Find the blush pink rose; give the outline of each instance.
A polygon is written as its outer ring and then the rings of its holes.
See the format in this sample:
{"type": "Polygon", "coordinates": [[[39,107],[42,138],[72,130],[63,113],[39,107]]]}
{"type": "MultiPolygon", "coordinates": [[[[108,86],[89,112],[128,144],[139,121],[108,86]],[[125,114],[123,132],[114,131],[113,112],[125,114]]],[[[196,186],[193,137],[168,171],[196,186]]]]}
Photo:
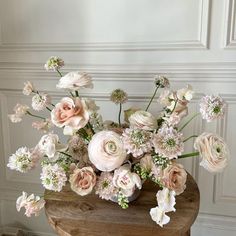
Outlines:
{"type": "Polygon", "coordinates": [[[78,98],[74,98],[64,97],[60,102],[56,104],[55,108],[52,110],[51,115],[51,119],[53,123],[54,124],[59,127],[64,127],[65,125],[65,129],[72,128],[70,129],[77,130],[83,128],[88,122],[89,118],[89,114],[85,101],[78,98]]]}
{"type": "Polygon", "coordinates": [[[96,175],[92,167],[82,167],[84,168],[74,170],[73,174],[70,175],[70,177],[69,181],[71,185],[71,189],[79,195],[84,196],[92,192],[94,185],[95,187],[96,181],[96,175]]]}
{"type": "Polygon", "coordinates": [[[182,193],[185,189],[186,188],[186,184],[187,174],[182,164],[173,163],[167,167],[163,170],[162,177],[162,181],[165,187],[175,191],[176,195],[178,195],[182,193]]]}

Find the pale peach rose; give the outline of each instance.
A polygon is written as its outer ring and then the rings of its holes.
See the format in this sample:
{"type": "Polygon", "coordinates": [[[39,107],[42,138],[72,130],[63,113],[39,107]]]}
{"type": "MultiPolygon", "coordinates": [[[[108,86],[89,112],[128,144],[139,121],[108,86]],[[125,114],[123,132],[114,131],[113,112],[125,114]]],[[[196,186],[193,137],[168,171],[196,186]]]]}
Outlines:
{"type": "Polygon", "coordinates": [[[119,135],[113,131],[100,131],[94,135],[88,146],[88,153],[90,161],[94,164],[96,168],[102,171],[111,171],[117,168],[122,165],[126,158],[126,152],[124,148],[123,143],[121,140],[120,135],[119,135]]]}
{"type": "Polygon", "coordinates": [[[130,116],[129,118],[130,126],[133,128],[141,129],[146,130],[153,130],[157,128],[157,121],[154,116],[150,113],[145,111],[139,110],[141,111],[137,111],[130,116]]]}
{"type": "Polygon", "coordinates": [[[74,98],[64,97],[60,102],[56,104],[55,108],[52,110],[51,115],[51,119],[53,123],[54,124],[59,127],[63,127],[65,126],[64,130],[72,129],[74,130],[78,130],[84,127],[85,127],[88,122],[89,118],[89,114],[87,110],[87,107],[84,100],[82,100],[79,98],[74,98]]]}
{"type": "Polygon", "coordinates": [[[113,182],[114,186],[120,189],[120,190],[124,196],[128,197],[132,195],[137,187],[137,188],[141,189],[142,186],[140,177],[135,173],[133,173],[130,171],[130,167],[129,165],[125,165],[120,167],[114,171],[113,182]]]}
{"type": "Polygon", "coordinates": [[[183,166],[184,165],[178,164],[173,162],[173,163],[165,168],[162,173],[162,181],[165,187],[166,187],[174,191],[175,191],[176,195],[178,195],[182,193],[185,189],[186,188],[186,184],[187,174],[183,166]]]}
{"type": "Polygon", "coordinates": [[[93,88],[92,79],[91,81],[91,76],[84,72],[74,71],[76,72],[70,72],[64,76],[60,78],[58,85],[57,83],[57,88],[63,89],[76,90],[80,89],[81,88],[93,88]]]}
{"type": "Polygon", "coordinates": [[[75,169],[74,171],[70,176],[70,177],[69,181],[71,185],[71,189],[79,195],[84,196],[92,192],[94,185],[95,187],[96,181],[96,175],[93,170],[92,167],[84,167],[81,169],[75,169]]]}
{"type": "Polygon", "coordinates": [[[200,155],[202,158],[202,160],[200,164],[202,166],[206,169],[211,172],[219,172],[223,170],[226,166],[228,161],[229,153],[228,147],[222,138],[214,134],[210,133],[203,133],[195,140],[194,147],[199,151],[200,155]]]}

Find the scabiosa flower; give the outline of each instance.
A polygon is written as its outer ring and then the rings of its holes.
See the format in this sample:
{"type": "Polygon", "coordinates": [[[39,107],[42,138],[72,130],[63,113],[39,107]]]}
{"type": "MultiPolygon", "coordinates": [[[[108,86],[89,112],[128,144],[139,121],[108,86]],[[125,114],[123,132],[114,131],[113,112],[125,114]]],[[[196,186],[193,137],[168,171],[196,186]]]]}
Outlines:
{"type": "Polygon", "coordinates": [[[155,150],[156,153],[162,156],[167,157],[170,159],[177,158],[184,150],[184,144],[182,138],[183,138],[183,134],[176,131],[173,127],[163,126],[158,132],[157,134],[154,134],[153,139],[153,143],[155,150]]]}
{"type": "Polygon", "coordinates": [[[170,84],[168,78],[165,77],[160,75],[157,75],[154,77],[156,86],[160,86],[160,88],[165,88],[170,86],[170,84]]]}
{"type": "Polygon", "coordinates": [[[115,103],[116,104],[122,104],[126,102],[128,98],[127,95],[127,93],[120,89],[117,89],[112,92],[110,97],[111,101],[115,103]]]}
{"type": "Polygon", "coordinates": [[[203,119],[207,120],[207,122],[210,122],[214,120],[215,119],[223,117],[223,116],[225,112],[226,104],[223,99],[219,96],[215,96],[211,95],[212,96],[207,95],[202,98],[200,102],[200,111],[203,119]]]}
{"type": "Polygon", "coordinates": [[[126,149],[128,154],[131,153],[134,157],[138,157],[142,155],[151,151],[152,147],[152,143],[151,139],[152,135],[150,132],[144,130],[138,129],[134,129],[126,128],[122,135],[122,140],[124,144],[124,148],[126,149]]]}
{"type": "Polygon", "coordinates": [[[56,71],[60,69],[60,68],[64,66],[64,61],[60,58],[56,56],[53,56],[49,58],[44,66],[47,71],[51,70],[56,71]]]}
{"type": "Polygon", "coordinates": [[[113,174],[109,172],[102,172],[97,181],[95,188],[96,192],[95,193],[101,198],[106,200],[110,200],[112,196],[116,195],[118,192],[118,188],[115,187],[113,183],[113,174]]]}
{"type": "Polygon", "coordinates": [[[66,174],[63,168],[57,164],[53,164],[53,165],[48,164],[48,165],[43,166],[41,176],[42,183],[43,185],[46,189],[60,192],[61,191],[63,186],[65,186],[67,179],[66,174]]]}
{"type": "Polygon", "coordinates": [[[48,94],[42,93],[38,94],[37,94],[32,97],[32,108],[37,111],[40,111],[44,109],[49,105],[50,105],[51,99],[51,98],[48,94]]]}
{"type": "Polygon", "coordinates": [[[9,162],[7,165],[10,169],[15,170],[20,172],[25,173],[35,167],[36,163],[38,159],[30,149],[26,147],[22,147],[18,149],[15,154],[11,155],[9,158],[9,162]]]}
{"type": "Polygon", "coordinates": [[[23,92],[24,95],[28,96],[35,90],[33,84],[29,81],[28,81],[24,83],[24,87],[22,92],[23,92]]]}

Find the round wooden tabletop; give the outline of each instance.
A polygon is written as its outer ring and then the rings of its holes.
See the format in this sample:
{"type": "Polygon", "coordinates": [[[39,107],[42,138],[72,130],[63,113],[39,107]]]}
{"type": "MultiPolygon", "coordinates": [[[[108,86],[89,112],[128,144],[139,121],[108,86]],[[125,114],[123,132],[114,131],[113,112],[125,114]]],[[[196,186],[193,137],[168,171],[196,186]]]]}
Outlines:
{"type": "Polygon", "coordinates": [[[49,224],[54,228],[58,235],[69,236],[81,235],[92,236],[104,236],[108,235],[117,236],[147,236],[151,235],[166,236],[172,235],[179,236],[190,235],[190,228],[198,215],[199,207],[199,201],[200,197],[197,185],[191,175],[188,175],[186,191],[178,196],[176,202],[176,212],[167,213],[171,219],[169,223],[162,228],[152,221],[149,214],[150,209],[157,205],[156,198],[157,187],[150,183],[145,183],[138,199],[129,204],[129,208],[125,210],[121,209],[119,205],[110,201],[99,199],[97,195],[91,194],[85,197],[82,197],[71,191],[69,185],[64,188],[62,192],[58,192],[46,191],[45,195],[46,205],[45,209],[49,224]]]}

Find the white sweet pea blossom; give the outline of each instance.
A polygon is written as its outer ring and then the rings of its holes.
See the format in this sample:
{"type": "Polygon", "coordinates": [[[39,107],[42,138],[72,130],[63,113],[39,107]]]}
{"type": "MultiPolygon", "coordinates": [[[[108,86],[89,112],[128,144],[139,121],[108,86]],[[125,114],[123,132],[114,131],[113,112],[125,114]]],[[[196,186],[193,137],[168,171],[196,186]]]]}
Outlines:
{"type": "Polygon", "coordinates": [[[188,101],[192,100],[194,92],[191,85],[187,85],[187,87],[177,90],[177,93],[176,94],[178,99],[184,101],[182,100],[186,100],[188,101]]]}
{"type": "Polygon", "coordinates": [[[90,75],[84,72],[74,71],[76,72],[70,72],[64,76],[60,78],[58,85],[57,83],[57,88],[62,89],[68,89],[74,91],[78,90],[81,88],[93,88],[93,86],[92,79],[90,75]]]}
{"type": "Polygon", "coordinates": [[[36,216],[40,215],[39,214],[39,211],[43,208],[45,204],[45,200],[40,198],[39,196],[34,196],[34,194],[31,194],[29,197],[26,192],[22,192],[22,195],[19,197],[18,198],[16,202],[16,208],[18,212],[20,211],[22,207],[24,207],[26,211],[25,210],[25,214],[28,218],[29,217],[34,214],[36,216]]]}
{"type": "Polygon", "coordinates": [[[176,209],[174,207],[175,203],[176,205],[175,196],[176,195],[175,192],[172,190],[167,189],[169,188],[163,188],[163,190],[159,190],[156,195],[158,204],[160,208],[164,210],[166,212],[176,211],[176,209]]]}
{"type": "Polygon", "coordinates": [[[24,83],[24,87],[22,92],[23,92],[24,95],[28,96],[35,90],[33,84],[29,81],[28,81],[24,83]]]}
{"type": "Polygon", "coordinates": [[[64,145],[60,143],[59,144],[59,139],[58,135],[51,133],[50,133],[43,136],[42,137],[37,145],[39,150],[44,154],[48,156],[51,160],[56,160],[58,157],[58,151],[65,151],[67,147],[64,145]]]}
{"type": "Polygon", "coordinates": [[[8,116],[11,121],[11,122],[16,123],[18,123],[22,121],[22,117],[25,115],[26,115],[30,108],[26,105],[23,105],[18,103],[14,108],[13,111],[16,113],[12,114],[8,115],[8,116]]]}
{"type": "Polygon", "coordinates": [[[152,208],[150,209],[150,213],[152,220],[156,222],[156,223],[162,227],[166,224],[169,223],[170,219],[170,217],[166,215],[164,210],[161,208],[157,206],[158,207],[152,208]]]}

